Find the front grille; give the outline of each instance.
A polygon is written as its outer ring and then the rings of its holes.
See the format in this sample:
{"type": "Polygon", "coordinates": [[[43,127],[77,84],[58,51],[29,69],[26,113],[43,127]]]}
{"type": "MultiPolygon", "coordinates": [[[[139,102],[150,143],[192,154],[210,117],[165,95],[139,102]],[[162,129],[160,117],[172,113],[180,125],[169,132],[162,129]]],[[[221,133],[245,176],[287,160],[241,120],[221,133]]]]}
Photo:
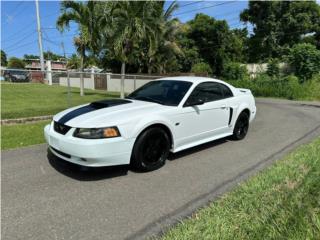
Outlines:
{"type": "Polygon", "coordinates": [[[65,125],[57,122],[54,122],[54,130],[59,133],[64,135],[72,128],[70,127],[65,125]]]}
{"type": "Polygon", "coordinates": [[[52,147],[51,148],[51,149],[60,155],[66,157],[67,158],[71,158],[71,155],[67,154],[56,149],[52,147]]]}

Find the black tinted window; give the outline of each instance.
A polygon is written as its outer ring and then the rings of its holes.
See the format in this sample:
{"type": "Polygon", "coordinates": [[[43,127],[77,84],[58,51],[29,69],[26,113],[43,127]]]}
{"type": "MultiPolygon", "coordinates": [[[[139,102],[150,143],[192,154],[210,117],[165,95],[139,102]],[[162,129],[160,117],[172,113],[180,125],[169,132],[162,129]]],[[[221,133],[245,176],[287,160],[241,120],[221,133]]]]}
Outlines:
{"type": "Polygon", "coordinates": [[[194,89],[189,98],[188,101],[193,101],[196,99],[201,99],[205,102],[209,102],[218,100],[224,98],[222,89],[219,85],[219,84],[212,82],[204,82],[206,83],[201,83],[194,89]]]}
{"type": "Polygon", "coordinates": [[[193,83],[185,81],[163,80],[157,81],[152,81],[144,85],[135,91],[130,94],[127,98],[153,102],[159,103],[164,105],[168,105],[177,106],[185,95],[189,89],[192,84],[193,83]]]}
{"type": "Polygon", "coordinates": [[[233,94],[229,87],[223,84],[219,84],[221,87],[223,91],[224,97],[225,98],[233,97],[233,94]]]}

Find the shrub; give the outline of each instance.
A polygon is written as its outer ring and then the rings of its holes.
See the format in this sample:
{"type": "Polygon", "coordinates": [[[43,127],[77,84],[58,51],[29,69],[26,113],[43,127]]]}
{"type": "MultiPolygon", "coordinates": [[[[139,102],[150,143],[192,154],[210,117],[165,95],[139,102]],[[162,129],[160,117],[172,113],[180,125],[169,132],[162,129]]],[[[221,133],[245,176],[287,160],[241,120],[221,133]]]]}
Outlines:
{"type": "Polygon", "coordinates": [[[224,67],[222,74],[223,79],[228,80],[236,80],[247,79],[249,76],[247,71],[246,66],[239,64],[241,63],[233,62],[229,62],[225,64],[224,67]]]}
{"type": "Polygon", "coordinates": [[[270,59],[267,66],[267,70],[266,72],[268,76],[274,77],[278,77],[280,73],[279,63],[278,59],[270,59]]]}
{"type": "Polygon", "coordinates": [[[212,74],[212,70],[209,64],[208,64],[204,62],[200,62],[195,64],[192,66],[191,72],[194,73],[198,74],[202,74],[207,73],[205,74],[210,75],[212,74]]]}
{"type": "Polygon", "coordinates": [[[288,61],[294,69],[296,77],[297,75],[300,79],[302,83],[306,80],[311,79],[314,74],[320,73],[320,50],[317,50],[315,46],[310,44],[304,43],[300,44],[297,44],[293,46],[288,57],[288,61]]]}
{"type": "Polygon", "coordinates": [[[20,59],[15,57],[11,57],[8,62],[7,68],[8,66],[8,68],[19,69],[24,69],[25,65],[25,62],[24,61],[20,59]]]}

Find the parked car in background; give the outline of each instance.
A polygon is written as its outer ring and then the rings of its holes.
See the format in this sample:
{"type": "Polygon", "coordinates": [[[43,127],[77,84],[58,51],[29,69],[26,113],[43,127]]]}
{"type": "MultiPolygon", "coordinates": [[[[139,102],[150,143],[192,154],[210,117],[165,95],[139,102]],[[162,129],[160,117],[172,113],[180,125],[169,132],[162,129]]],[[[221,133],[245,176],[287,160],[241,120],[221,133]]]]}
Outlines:
{"type": "Polygon", "coordinates": [[[30,81],[29,74],[27,71],[25,71],[17,69],[12,69],[8,70],[5,70],[4,73],[4,77],[5,81],[16,82],[28,82],[30,81]]]}
{"type": "Polygon", "coordinates": [[[108,99],[68,109],[55,115],[51,124],[47,125],[43,131],[52,153],[64,160],[84,166],[94,167],[130,164],[139,169],[145,171],[154,170],[164,165],[169,153],[174,153],[188,148],[224,137],[231,136],[236,140],[242,140],[246,135],[251,121],[255,118],[256,112],[255,100],[250,90],[236,88],[227,83],[216,79],[199,77],[180,77],[164,78],[152,81],[139,88],[123,99],[108,99]]]}

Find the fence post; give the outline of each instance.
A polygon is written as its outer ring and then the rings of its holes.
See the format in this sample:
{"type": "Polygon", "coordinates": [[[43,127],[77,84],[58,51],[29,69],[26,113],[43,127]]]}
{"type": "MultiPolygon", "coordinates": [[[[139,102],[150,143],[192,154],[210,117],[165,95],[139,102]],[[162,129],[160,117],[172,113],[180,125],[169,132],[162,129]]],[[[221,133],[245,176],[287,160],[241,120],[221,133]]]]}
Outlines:
{"type": "Polygon", "coordinates": [[[67,87],[68,85],[67,90],[68,88],[67,92],[68,90],[67,97],[67,103],[69,108],[71,105],[71,94],[70,79],[69,70],[67,70],[67,87]]]}
{"type": "Polygon", "coordinates": [[[106,73],[106,90],[108,93],[108,83],[110,83],[111,78],[111,74],[110,73],[106,73]]]}
{"type": "Polygon", "coordinates": [[[136,74],[134,77],[134,90],[136,90],[136,74]]]}
{"type": "Polygon", "coordinates": [[[48,82],[49,85],[52,85],[52,72],[51,72],[52,70],[51,65],[51,61],[49,60],[46,61],[47,69],[46,73],[48,82]]]}

